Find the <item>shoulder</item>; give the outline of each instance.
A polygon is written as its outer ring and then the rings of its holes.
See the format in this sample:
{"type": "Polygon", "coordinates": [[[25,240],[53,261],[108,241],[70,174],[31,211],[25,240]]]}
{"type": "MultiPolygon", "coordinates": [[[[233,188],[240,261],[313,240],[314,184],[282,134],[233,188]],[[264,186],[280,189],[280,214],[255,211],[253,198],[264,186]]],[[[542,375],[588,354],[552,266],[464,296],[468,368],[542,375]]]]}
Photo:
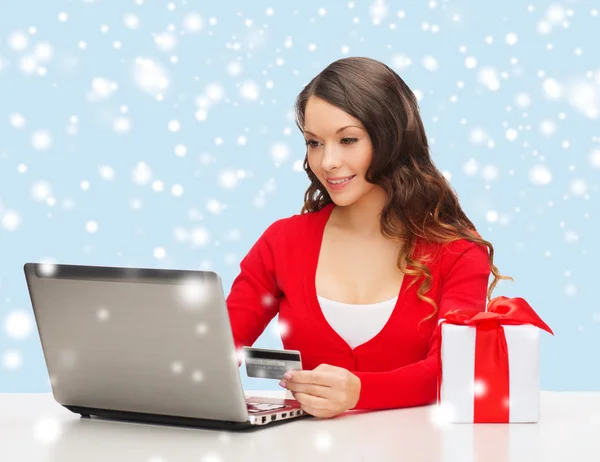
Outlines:
{"type": "Polygon", "coordinates": [[[317,211],[301,213],[295,213],[278,219],[271,223],[264,232],[267,237],[275,239],[286,238],[294,238],[297,236],[307,236],[319,219],[323,218],[323,214],[327,212],[327,205],[317,211]]]}
{"type": "Polygon", "coordinates": [[[491,268],[489,261],[489,251],[486,245],[477,243],[464,238],[443,245],[441,256],[441,260],[442,274],[447,275],[454,269],[460,268],[460,272],[464,271],[477,273],[482,272],[490,272],[491,268]]]}
{"type": "Polygon", "coordinates": [[[329,210],[330,204],[327,204],[317,211],[301,213],[296,213],[276,220],[270,227],[276,229],[277,234],[292,235],[305,235],[309,230],[314,229],[315,225],[320,221],[329,210]]]}
{"type": "Polygon", "coordinates": [[[465,238],[461,238],[447,243],[439,243],[423,242],[419,243],[419,253],[429,262],[441,266],[442,273],[447,273],[456,264],[460,262],[465,263],[473,262],[478,263],[484,263],[488,261],[488,248],[486,245],[477,243],[465,238]]]}

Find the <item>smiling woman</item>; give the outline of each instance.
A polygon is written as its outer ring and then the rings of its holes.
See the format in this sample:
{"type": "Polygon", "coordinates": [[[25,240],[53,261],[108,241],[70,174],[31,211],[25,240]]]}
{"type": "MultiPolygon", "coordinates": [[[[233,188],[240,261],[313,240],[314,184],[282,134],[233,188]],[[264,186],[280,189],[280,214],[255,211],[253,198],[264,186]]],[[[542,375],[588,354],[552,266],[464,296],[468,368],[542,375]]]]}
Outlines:
{"type": "Polygon", "coordinates": [[[296,98],[296,122],[306,141],[304,168],[310,182],[300,213],[278,220],[268,227],[240,264],[241,271],[233,283],[227,302],[236,348],[252,345],[273,317],[278,313],[284,348],[301,351],[304,371],[293,371],[281,385],[290,389],[305,411],[319,417],[331,417],[350,409],[377,409],[414,406],[435,402],[439,337],[436,327],[440,318],[452,308],[470,308],[482,311],[499,279],[512,279],[501,275],[493,263],[493,245],[479,235],[461,207],[453,189],[433,163],[415,95],[396,73],[383,63],[369,58],[352,57],[335,61],[308,83],[296,98]],[[495,278],[488,289],[490,273],[495,278]]]}
{"type": "Polygon", "coordinates": [[[319,127],[320,136],[315,134],[316,130],[306,128],[304,132],[307,148],[307,157],[311,170],[325,187],[329,191],[345,191],[344,195],[336,199],[336,203],[343,205],[348,203],[357,195],[361,195],[371,187],[364,180],[364,175],[372,159],[372,144],[363,124],[358,120],[335,106],[320,98],[314,97],[308,101],[305,111],[305,116],[311,123],[319,127]],[[340,171],[338,164],[343,161],[344,171],[340,171]],[[352,181],[359,175],[359,181],[352,181]],[[341,124],[345,125],[337,128],[341,124]]]}

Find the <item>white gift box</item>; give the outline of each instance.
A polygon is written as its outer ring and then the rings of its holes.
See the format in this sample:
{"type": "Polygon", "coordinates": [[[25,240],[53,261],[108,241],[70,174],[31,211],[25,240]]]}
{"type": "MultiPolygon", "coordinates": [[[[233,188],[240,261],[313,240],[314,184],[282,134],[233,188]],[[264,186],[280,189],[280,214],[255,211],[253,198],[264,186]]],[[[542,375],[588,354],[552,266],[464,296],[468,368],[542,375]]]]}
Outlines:
{"type": "MultiPolygon", "coordinates": [[[[444,409],[444,414],[449,422],[462,423],[473,423],[476,385],[474,378],[475,362],[476,327],[441,323],[441,366],[442,370],[440,394],[438,405],[444,409]]],[[[540,396],[539,385],[539,328],[529,324],[522,325],[503,325],[508,352],[509,366],[509,423],[533,423],[539,421],[540,396]]]]}

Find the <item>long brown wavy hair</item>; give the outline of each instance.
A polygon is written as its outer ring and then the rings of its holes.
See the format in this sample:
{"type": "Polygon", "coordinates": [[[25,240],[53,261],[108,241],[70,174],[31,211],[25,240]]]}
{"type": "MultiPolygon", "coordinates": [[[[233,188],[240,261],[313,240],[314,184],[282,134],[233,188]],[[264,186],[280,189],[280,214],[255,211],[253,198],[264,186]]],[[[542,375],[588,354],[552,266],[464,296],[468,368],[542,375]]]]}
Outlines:
{"type": "MultiPolygon", "coordinates": [[[[489,302],[493,290],[500,279],[514,279],[500,274],[493,262],[494,250],[493,245],[481,237],[460,206],[456,192],[434,164],[430,156],[428,142],[415,95],[402,79],[384,63],[367,57],[348,57],[333,62],[309,82],[298,96],[295,103],[296,126],[304,133],[306,104],[311,96],[317,96],[362,121],[372,142],[373,154],[371,163],[365,174],[366,181],[378,185],[386,191],[388,199],[381,213],[380,221],[382,234],[389,238],[400,240],[404,243],[398,257],[398,268],[405,274],[416,276],[413,283],[423,276],[424,280],[417,292],[417,297],[433,306],[433,313],[422,321],[436,316],[438,308],[434,300],[424,295],[430,290],[432,276],[425,257],[421,262],[413,259],[417,238],[443,244],[463,238],[489,247],[489,260],[494,280],[488,288],[487,297],[489,302]]],[[[305,192],[304,203],[300,213],[313,212],[332,202],[330,195],[309,167],[307,149],[303,167],[311,183],[305,192]]]]}

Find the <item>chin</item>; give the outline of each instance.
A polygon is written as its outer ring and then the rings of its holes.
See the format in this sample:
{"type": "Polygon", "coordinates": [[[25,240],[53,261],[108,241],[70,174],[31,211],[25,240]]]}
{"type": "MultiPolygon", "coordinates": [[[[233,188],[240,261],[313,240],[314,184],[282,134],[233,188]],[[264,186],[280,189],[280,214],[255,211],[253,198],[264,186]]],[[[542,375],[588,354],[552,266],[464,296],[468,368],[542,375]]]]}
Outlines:
{"type": "Polygon", "coordinates": [[[349,191],[349,194],[345,193],[339,193],[335,191],[328,191],[333,203],[338,206],[348,206],[352,204],[357,203],[364,199],[367,200],[373,193],[374,188],[369,188],[365,190],[353,191],[349,191]]]}
{"type": "Polygon", "coordinates": [[[338,195],[333,192],[333,194],[330,194],[333,203],[337,206],[344,207],[344,206],[348,206],[356,202],[360,198],[355,195],[347,195],[349,196],[338,195]]]}

